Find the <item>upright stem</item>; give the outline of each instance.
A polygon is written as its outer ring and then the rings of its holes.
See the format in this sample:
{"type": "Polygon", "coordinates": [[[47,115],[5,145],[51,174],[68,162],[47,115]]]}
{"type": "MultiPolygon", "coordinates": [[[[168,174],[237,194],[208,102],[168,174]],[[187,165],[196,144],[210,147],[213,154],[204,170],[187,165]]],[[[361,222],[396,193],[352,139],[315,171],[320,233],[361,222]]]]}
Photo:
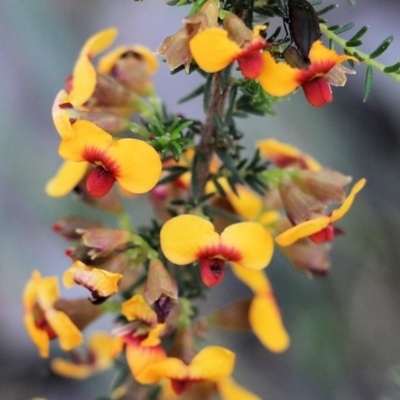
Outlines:
{"type": "Polygon", "coordinates": [[[196,173],[199,195],[200,197],[204,195],[206,182],[209,176],[209,165],[214,152],[213,143],[217,135],[217,125],[215,119],[215,115],[220,116],[223,120],[224,112],[224,106],[226,97],[229,90],[229,86],[222,90],[221,89],[222,72],[218,72],[213,75],[211,85],[208,109],[206,113],[206,120],[203,126],[200,142],[197,146],[196,155],[197,153],[196,173]]]}

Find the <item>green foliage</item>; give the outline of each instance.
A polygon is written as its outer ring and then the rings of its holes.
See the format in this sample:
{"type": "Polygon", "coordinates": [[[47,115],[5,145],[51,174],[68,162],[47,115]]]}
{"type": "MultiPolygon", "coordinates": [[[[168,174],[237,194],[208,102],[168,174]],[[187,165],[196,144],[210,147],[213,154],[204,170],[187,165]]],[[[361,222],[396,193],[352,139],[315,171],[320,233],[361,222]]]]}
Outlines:
{"type": "Polygon", "coordinates": [[[171,121],[164,123],[159,119],[155,118],[147,127],[152,134],[151,139],[148,143],[163,155],[165,155],[169,152],[171,152],[174,158],[178,160],[181,153],[185,150],[187,146],[193,143],[192,137],[183,136],[182,132],[191,125],[194,121],[182,121],[181,118],[176,117],[171,121]]]}
{"type": "MultiPolygon", "coordinates": [[[[400,77],[398,73],[400,70],[400,61],[388,66],[386,66],[373,60],[381,55],[388,49],[394,38],[393,36],[390,36],[381,42],[375,50],[369,54],[369,55],[355,49],[363,44],[363,38],[370,26],[366,25],[360,29],[348,40],[341,39],[338,35],[351,30],[356,25],[353,23],[349,23],[342,26],[338,25],[327,27],[321,24],[321,29],[330,40],[332,47],[334,42],[335,43],[339,44],[344,50],[346,54],[355,57],[359,60],[364,62],[367,66],[365,78],[363,101],[365,102],[369,96],[372,88],[373,78],[373,68],[380,70],[400,82],[400,77]]],[[[349,60],[350,65],[354,67],[354,62],[349,60]]]]}
{"type": "Polygon", "coordinates": [[[245,118],[250,114],[262,116],[267,114],[272,115],[276,115],[273,106],[278,100],[278,99],[266,93],[256,81],[242,79],[239,84],[238,88],[242,94],[236,101],[234,109],[234,116],[245,118]]]}

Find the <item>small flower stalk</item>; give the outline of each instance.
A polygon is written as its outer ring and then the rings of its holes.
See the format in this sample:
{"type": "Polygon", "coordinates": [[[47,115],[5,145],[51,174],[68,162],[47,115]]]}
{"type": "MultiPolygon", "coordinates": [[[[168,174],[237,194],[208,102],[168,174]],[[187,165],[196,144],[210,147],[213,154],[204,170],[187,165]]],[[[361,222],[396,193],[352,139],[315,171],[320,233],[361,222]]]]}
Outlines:
{"type": "Polygon", "coordinates": [[[236,360],[243,356],[224,344],[218,347],[209,341],[208,327],[239,332],[251,331],[258,350],[280,354],[290,349],[292,331],[282,299],[285,289],[266,268],[274,263],[274,252],[279,250],[294,268],[309,277],[329,278],[331,267],[329,252],[344,233],[341,220],[352,208],[360,206],[367,179],[331,169],[310,155],[274,137],[268,122],[259,133],[263,139],[250,146],[250,132],[240,132],[237,126],[237,117],[272,114],[274,103],[302,88],[307,101],[314,107],[328,106],[333,100],[331,86],[345,86],[347,75],[353,75],[355,64],[362,60],[345,44],[343,50],[329,46],[323,33],[332,41],[337,36],[319,24],[313,6],[305,1],[309,15],[313,17],[313,30],[299,18],[293,17],[293,2],[287,5],[292,16],[278,14],[270,2],[250,2],[245,6],[233,1],[206,0],[170,2],[172,6],[190,3],[192,7],[180,28],[160,42],[157,51],[138,44],[122,45],[104,54],[117,38],[117,28],[109,28],[96,33],[84,43],[64,87],[58,91],[51,109],[55,135],[60,139],[57,151],[64,163],[45,185],[45,193],[54,198],[70,196],[96,209],[96,220],[88,218],[85,210],[72,216],[61,216],[52,229],[67,243],[65,253],[71,263],[61,276],[64,291],[77,285],[84,297],[72,300],[62,297],[56,276],[43,277],[36,269],[29,278],[23,293],[24,324],[41,357],[50,357],[50,342],[56,338],[61,349],[70,353],[68,357],[57,357],[51,363],[51,371],[65,378],[84,379],[118,365],[119,375],[105,397],[112,399],[211,400],[260,400],[269,388],[256,395],[240,385],[247,378],[234,373],[236,360]],[[203,120],[169,111],[165,100],[160,98],[153,78],[159,68],[167,68],[175,74],[181,70],[182,85],[187,74],[198,71],[205,82],[182,101],[203,95],[203,120]],[[231,273],[250,290],[248,298],[238,298],[236,293],[229,293],[223,303],[216,300],[211,312],[204,312],[198,304],[228,284],[231,273]],[[112,314],[114,322],[111,332],[95,332],[87,337],[86,328],[104,314],[112,314]],[[280,37],[267,31],[271,17],[289,26],[287,37],[280,37]],[[137,224],[139,198],[153,208],[144,225],[137,224]],[[253,25],[254,17],[261,21],[260,25],[253,25]]]}

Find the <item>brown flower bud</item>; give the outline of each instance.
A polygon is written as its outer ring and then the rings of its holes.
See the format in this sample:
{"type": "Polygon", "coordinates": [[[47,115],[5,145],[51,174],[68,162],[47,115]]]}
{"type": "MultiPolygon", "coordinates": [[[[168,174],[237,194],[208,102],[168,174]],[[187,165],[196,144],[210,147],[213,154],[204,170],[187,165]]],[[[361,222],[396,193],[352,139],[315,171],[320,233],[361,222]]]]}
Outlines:
{"type": "Polygon", "coordinates": [[[78,239],[82,236],[75,230],[79,229],[86,229],[99,228],[104,225],[99,221],[77,216],[71,216],[62,219],[56,222],[52,227],[54,231],[62,236],[67,239],[78,239]]]}

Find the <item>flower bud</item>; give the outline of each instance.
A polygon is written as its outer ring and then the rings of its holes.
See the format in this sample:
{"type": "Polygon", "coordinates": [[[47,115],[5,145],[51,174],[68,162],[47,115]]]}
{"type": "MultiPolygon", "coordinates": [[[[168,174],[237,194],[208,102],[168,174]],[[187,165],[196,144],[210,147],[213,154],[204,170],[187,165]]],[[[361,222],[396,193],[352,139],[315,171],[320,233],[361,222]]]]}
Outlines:
{"type": "Polygon", "coordinates": [[[104,111],[110,110],[110,112],[120,116],[128,116],[134,112],[136,108],[137,96],[134,92],[114,79],[113,77],[102,74],[97,74],[97,82],[95,90],[91,98],[88,102],[87,107],[89,110],[104,111]]]}
{"type": "Polygon", "coordinates": [[[91,229],[87,230],[83,229],[78,229],[78,233],[82,234],[82,240],[83,244],[91,249],[87,254],[93,259],[100,257],[105,257],[111,254],[115,250],[122,247],[129,241],[130,235],[129,231],[115,229],[103,228],[96,229],[91,229]]]}
{"type": "Polygon", "coordinates": [[[242,47],[246,42],[251,42],[254,37],[253,31],[248,28],[245,24],[239,17],[234,14],[228,13],[224,19],[224,27],[228,32],[228,37],[242,47]]]}
{"type": "Polygon", "coordinates": [[[294,180],[286,179],[279,187],[279,191],[286,214],[290,221],[294,224],[300,223],[310,219],[312,215],[321,213],[325,210],[326,206],[325,204],[303,190],[292,181],[294,180]]]}
{"type": "Polygon", "coordinates": [[[86,229],[99,228],[104,225],[99,221],[77,216],[71,216],[62,219],[56,222],[52,227],[53,231],[60,234],[62,236],[67,239],[78,239],[82,236],[75,230],[79,229],[86,229]]]}
{"type": "Polygon", "coordinates": [[[165,55],[167,64],[171,71],[184,64],[186,72],[188,72],[192,58],[189,46],[189,41],[198,33],[207,28],[219,26],[218,25],[219,2],[215,0],[208,0],[196,13],[184,20],[185,26],[175,34],[166,38],[159,47],[157,51],[157,55],[165,55]]]}
{"type": "Polygon", "coordinates": [[[346,196],[343,187],[350,183],[352,179],[351,177],[347,176],[333,170],[326,169],[322,169],[318,171],[301,170],[296,177],[296,184],[304,191],[315,197],[320,201],[327,203],[342,203],[346,196]]]}

